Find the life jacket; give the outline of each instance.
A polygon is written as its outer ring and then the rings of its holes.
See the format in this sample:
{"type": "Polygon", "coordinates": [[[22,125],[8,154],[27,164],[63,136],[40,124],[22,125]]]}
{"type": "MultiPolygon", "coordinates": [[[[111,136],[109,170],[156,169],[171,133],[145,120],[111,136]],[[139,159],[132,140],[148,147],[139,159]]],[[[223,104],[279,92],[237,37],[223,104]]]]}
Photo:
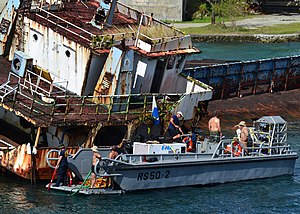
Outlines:
{"type": "Polygon", "coordinates": [[[237,157],[241,155],[242,153],[242,149],[241,145],[237,142],[234,142],[233,144],[232,151],[233,155],[237,157]]]}
{"type": "Polygon", "coordinates": [[[233,143],[231,146],[230,144],[226,146],[225,151],[225,153],[231,153],[236,157],[240,156],[242,153],[242,148],[240,144],[238,143],[240,142],[233,142],[233,143]]]}
{"type": "Polygon", "coordinates": [[[183,142],[187,144],[187,152],[191,152],[193,150],[194,146],[193,142],[191,137],[185,137],[183,140],[183,142]]]}

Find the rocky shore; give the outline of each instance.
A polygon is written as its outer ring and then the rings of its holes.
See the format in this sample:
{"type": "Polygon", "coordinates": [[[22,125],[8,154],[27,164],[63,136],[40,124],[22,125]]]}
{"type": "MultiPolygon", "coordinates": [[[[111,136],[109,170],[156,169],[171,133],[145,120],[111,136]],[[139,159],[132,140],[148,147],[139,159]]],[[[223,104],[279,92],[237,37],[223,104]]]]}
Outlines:
{"type": "Polygon", "coordinates": [[[275,34],[271,35],[267,34],[255,34],[251,35],[247,34],[219,34],[217,35],[213,34],[191,35],[194,42],[242,42],[269,43],[273,43],[294,42],[300,42],[300,33],[296,33],[298,34],[287,34],[279,35],[275,34]]]}
{"type": "MultiPolygon", "coordinates": [[[[297,33],[293,34],[251,34],[253,35],[247,34],[213,34],[211,35],[207,34],[195,35],[191,35],[194,41],[199,42],[227,42],[231,41],[236,42],[253,42],[270,43],[293,42],[300,42],[300,32],[297,33]]],[[[235,21],[234,25],[237,26],[242,27],[246,29],[256,29],[276,25],[281,25],[283,29],[285,24],[289,24],[296,23],[300,23],[300,14],[291,14],[287,15],[275,14],[271,14],[267,15],[258,15],[251,18],[235,21]]],[[[173,23],[174,27],[178,28],[183,30],[187,28],[200,28],[208,25],[211,23],[192,23],[187,22],[183,23],[173,23]]],[[[225,25],[229,27],[233,25],[232,22],[226,22],[225,25]]]]}

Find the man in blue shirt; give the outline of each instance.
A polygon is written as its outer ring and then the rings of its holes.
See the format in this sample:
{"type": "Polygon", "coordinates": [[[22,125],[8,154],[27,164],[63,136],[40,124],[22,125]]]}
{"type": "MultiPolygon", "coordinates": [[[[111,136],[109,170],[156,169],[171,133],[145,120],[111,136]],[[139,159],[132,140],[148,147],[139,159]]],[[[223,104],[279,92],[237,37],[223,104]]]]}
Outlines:
{"type": "Polygon", "coordinates": [[[62,144],[58,147],[61,149],[59,154],[59,158],[57,163],[56,168],[58,168],[57,179],[56,184],[53,186],[59,186],[61,181],[65,187],[67,184],[67,175],[68,163],[67,159],[68,155],[68,152],[65,147],[64,144],[62,144]]]}
{"type": "Polygon", "coordinates": [[[168,128],[168,132],[171,137],[172,137],[173,141],[175,141],[179,138],[180,138],[181,135],[179,134],[183,134],[183,133],[179,125],[180,118],[183,118],[183,115],[181,111],[179,111],[175,114],[177,115],[173,115],[170,120],[168,128]]]}

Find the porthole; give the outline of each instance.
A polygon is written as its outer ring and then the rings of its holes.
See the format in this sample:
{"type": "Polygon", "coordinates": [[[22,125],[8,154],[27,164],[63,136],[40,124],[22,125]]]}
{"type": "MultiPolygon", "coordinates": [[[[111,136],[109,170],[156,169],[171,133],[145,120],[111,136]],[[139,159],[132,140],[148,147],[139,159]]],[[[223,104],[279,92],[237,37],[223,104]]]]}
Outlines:
{"type": "Polygon", "coordinates": [[[69,50],[65,50],[67,51],[65,53],[68,58],[70,57],[70,53],[71,54],[69,50]]]}
{"type": "Polygon", "coordinates": [[[33,37],[36,42],[38,39],[38,38],[37,34],[34,34],[33,37]]]}

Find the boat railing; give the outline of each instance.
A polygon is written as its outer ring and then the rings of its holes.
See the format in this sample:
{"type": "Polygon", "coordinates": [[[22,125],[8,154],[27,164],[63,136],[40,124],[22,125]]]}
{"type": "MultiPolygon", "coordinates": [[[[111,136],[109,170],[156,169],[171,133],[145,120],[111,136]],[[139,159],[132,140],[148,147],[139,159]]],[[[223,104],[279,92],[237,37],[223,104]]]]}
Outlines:
{"type": "Polygon", "coordinates": [[[211,155],[196,153],[171,153],[167,154],[123,154],[115,159],[103,158],[101,159],[109,162],[113,165],[117,164],[128,165],[134,165],[142,163],[147,163],[149,164],[159,162],[166,162],[196,160],[201,158],[201,159],[205,158],[210,159],[211,155]]]}
{"type": "Polygon", "coordinates": [[[196,160],[208,161],[212,159],[227,159],[240,158],[267,157],[277,156],[284,155],[290,155],[296,153],[290,149],[290,145],[275,146],[271,146],[251,147],[243,148],[241,153],[237,156],[234,152],[226,152],[226,145],[235,145],[227,140],[221,140],[219,143],[217,148],[213,155],[209,154],[199,153],[179,153],[157,154],[121,154],[116,157],[116,159],[112,159],[104,157],[98,162],[99,166],[106,170],[109,168],[117,166],[131,166],[143,164],[154,164],[166,162],[170,163],[195,161],[196,160]],[[247,149],[247,153],[246,154],[245,149],[247,149]]]}
{"type": "Polygon", "coordinates": [[[221,140],[215,150],[212,156],[212,158],[221,157],[225,158],[228,157],[240,157],[259,156],[263,156],[267,155],[269,156],[276,155],[289,154],[294,152],[295,151],[291,150],[290,145],[284,144],[280,144],[274,145],[266,144],[263,142],[259,143],[255,142],[252,143],[252,146],[244,147],[238,142],[235,141],[231,139],[227,139],[225,140],[221,140]]]}
{"type": "Polygon", "coordinates": [[[169,28],[173,30],[174,32],[173,38],[177,36],[175,35],[179,35],[181,36],[185,34],[182,31],[163,22],[139,11],[126,5],[121,2],[118,1],[117,4],[117,10],[122,13],[125,14],[126,14],[131,18],[137,21],[142,17],[142,24],[146,26],[150,26],[154,24],[157,25],[161,25],[167,28],[169,28]]]}

